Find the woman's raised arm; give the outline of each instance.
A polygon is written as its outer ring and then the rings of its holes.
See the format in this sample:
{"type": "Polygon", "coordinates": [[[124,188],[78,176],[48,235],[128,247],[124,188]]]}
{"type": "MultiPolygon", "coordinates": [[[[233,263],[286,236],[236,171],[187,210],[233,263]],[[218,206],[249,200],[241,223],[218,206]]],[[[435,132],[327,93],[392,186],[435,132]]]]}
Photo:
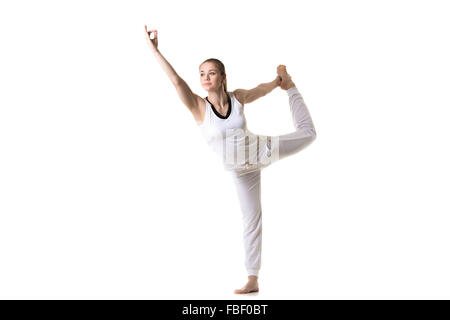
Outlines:
{"type": "Polygon", "coordinates": [[[193,113],[194,117],[198,117],[198,107],[200,103],[204,100],[199,96],[193,93],[187,84],[176,72],[170,64],[158,50],[158,39],[157,30],[152,30],[148,31],[145,25],[145,35],[148,43],[152,51],[163,69],[175,87],[180,98],[183,103],[187,106],[189,110],[193,113]],[[149,38],[151,33],[154,33],[154,39],[149,38]]]}
{"type": "Polygon", "coordinates": [[[176,72],[170,64],[159,51],[158,48],[158,37],[157,30],[153,30],[147,31],[147,27],[145,24],[145,34],[147,42],[149,45],[157,60],[173,84],[174,84],[179,81],[179,77],[180,78],[176,72]],[[154,35],[154,39],[150,39],[150,35],[152,32],[154,35]]]}

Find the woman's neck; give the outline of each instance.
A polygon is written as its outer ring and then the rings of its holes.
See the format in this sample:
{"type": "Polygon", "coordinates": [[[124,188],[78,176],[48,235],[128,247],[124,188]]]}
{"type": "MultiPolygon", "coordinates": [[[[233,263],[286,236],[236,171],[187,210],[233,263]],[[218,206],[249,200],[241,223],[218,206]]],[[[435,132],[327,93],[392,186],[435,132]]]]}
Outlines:
{"type": "Polygon", "coordinates": [[[208,100],[216,107],[222,109],[224,109],[225,106],[228,102],[228,96],[223,89],[222,91],[218,92],[209,92],[208,95],[208,100]]]}

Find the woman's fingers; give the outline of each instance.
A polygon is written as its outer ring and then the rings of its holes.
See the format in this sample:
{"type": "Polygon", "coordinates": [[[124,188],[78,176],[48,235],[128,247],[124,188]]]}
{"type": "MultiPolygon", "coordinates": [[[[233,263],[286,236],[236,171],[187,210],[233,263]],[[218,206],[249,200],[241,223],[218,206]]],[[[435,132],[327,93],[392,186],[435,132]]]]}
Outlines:
{"type": "Polygon", "coordinates": [[[153,32],[154,36],[154,39],[157,38],[158,31],[156,29],[148,30],[146,24],[145,27],[145,31],[150,39],[150,36],[153,32]]]}
{"type": "Polygon", "coordinates": [[[146,36],[146,39],[151,48],[157,49],[158,45],[157,30],[155,29],[148,30],[147,25],[144,25],[145,32],[146,36]],[[152,40],[151,36],[152,32],[154,34],[154,38],[152,40]]]}
{"type": "Polygon", "coordinates": [[[147,25],[144,25],[145,29],[145,31],[150,33],[156,31],[156,29],[150,30],[147,29],[147,25]]]}
{"type": "Polygon", "coordinates": [[[145,24],[145,33],[147,38],[150,38],[150,33],[147,29],[147,27],[145,24]]]}

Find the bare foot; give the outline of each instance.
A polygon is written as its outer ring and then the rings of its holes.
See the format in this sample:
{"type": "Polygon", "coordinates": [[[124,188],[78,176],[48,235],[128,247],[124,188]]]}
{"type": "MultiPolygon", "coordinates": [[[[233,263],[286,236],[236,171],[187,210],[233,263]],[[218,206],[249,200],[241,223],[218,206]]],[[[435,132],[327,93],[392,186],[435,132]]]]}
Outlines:
{"type": "Polygon", "coordinates": [[[259,292],[258,283],[255,276],[249,276],[249,280],[245,286],[240,289],[237,289],[233,292],[236,294],[245,294],[253,292],[259,292]]]}
{"type": "Polygon", "coordinates": [[[279,65],[277,68],[277,72],[279,76],[280,76],[282,80],[280,86],[281,89],[286,90],[287,90],[292,87],[295,87],[295,85],[290,76],[287,72],[286,70],[286,66],[284,65],[279,65]]]}

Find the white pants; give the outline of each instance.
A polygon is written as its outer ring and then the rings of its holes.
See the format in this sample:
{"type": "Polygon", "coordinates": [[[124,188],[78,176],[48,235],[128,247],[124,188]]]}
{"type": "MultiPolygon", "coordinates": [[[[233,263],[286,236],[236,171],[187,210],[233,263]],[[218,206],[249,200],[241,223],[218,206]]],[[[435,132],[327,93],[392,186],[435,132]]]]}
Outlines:
{"type": "MultiPolygon", "coordinates": [[[[261,170],[267,166],[267,165],[258,170],[250,170],[247,172],[242,172],[230,171],[236,190],[243,216],[244,231],[245,265],[248,275],[258,275],[261,264],[262,234],[261,182],[261,170]]],[[[278,143],[271,146],[270,142],[268,147],[270,151],[278,152],[278,156],[276,159],[280,160],[288,156],[296,153],[308,146],[315,140],[316,134],[314,126],[308,110],[301,95],[296,87],[287,90],[295,131],[284,135],[269,137],[278,139],[278,143]]]]}

